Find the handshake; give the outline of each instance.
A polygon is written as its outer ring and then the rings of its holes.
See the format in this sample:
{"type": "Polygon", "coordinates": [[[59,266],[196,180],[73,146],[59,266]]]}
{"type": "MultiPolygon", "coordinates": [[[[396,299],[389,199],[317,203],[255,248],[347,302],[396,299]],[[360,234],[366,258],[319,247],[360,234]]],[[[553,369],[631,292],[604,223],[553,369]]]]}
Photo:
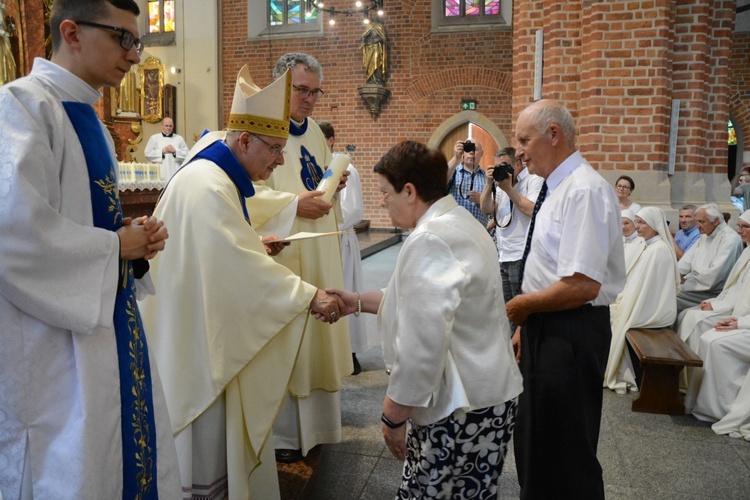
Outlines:
{"type": "Polygon", "coordinates": [[[336,289],[330,289],[322,290],[318,289],[310,305],[310,311],[316,319],[332,324],[339,320],[342,317],[357,311],[357,294],[336,289]]]}

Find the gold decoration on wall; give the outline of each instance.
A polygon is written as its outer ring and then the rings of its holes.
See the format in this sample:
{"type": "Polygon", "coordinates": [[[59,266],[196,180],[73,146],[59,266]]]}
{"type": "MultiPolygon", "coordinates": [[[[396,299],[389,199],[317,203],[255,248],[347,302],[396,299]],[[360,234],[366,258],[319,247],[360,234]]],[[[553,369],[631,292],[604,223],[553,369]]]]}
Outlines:
{"type": "Polygon", "coordinates": [[[17,77],[17,67],[12,50],[10,38],[15,30],[14,22],[11,16],[8,16],[7,25],[4,16],[5,4],[0,0],[0,86],[13,80],[17,77]]]}
{"type": "Polygon", "coordinates": [[[50,60],[52,55],[52,41],[50,21],[51,21],[51,13],[52,5],[54,0],[43,0],[43,13],[44,21],[45,43],[45,55],[46,59],[50,60]]]}
{"type": "Polygon", "coordinates": [[[151,55],[143,65],[139,65],[141,88],[141,113],[142,119],[148,123],[157,123],[161,121],[163,117],[163,94],[165,67],[164,63],[151,55]]]}
{"type": "Polygon", "coordinates": [[[136,136],[132,139],[128,139],[128,143],[130,144],[126,149],[126,162],[134,162],[135,160],[134,154],[139,150],[137,145],[141,143],[143,138],[143,131],[142,127],[140,123],[131,123],[131,130],[136,136]]]}

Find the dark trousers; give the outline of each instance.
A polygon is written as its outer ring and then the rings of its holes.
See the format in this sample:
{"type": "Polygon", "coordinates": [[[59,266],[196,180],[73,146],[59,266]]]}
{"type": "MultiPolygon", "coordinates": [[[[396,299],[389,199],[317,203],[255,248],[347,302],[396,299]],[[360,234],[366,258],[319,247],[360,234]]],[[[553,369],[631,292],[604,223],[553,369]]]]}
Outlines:
{"type": "MultiPolygon", "coordinates": [[[[502,282],[502,287],[505,303],[507,303],[513,298],[521,293],[522,277],[522,260],[515,261],[510,261],[500,262],[500,267],[502,282]]],[[[509,319],[508,319],[511,329],[511,337],[515,331],[516,325],[509,319]]]]}
{"type": "Polygon", "coordinates": [[[522,499],[604,499],[602,469],[596,456],[600,426],[603,394],[603,380],[611,339],[610,316],[608,306],[594,307],[588,305],[572,310],[531,315],[521,331],[521,358],[520,367],[523,378],[524,392],[520,395],[514,439],[514,448],[522,499]]]}

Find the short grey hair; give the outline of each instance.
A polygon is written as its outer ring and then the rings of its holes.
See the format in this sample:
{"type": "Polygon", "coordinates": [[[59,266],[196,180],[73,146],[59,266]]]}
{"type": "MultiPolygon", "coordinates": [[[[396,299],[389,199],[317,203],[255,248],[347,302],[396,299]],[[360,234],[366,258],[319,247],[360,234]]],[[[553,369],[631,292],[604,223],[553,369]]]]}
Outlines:
{"type": "Polygon", "coordinates": [[[693,212],[697,211],[697,209],[696,205],[692,204],[684,204],[680,209],[680,211],[689,210],[693,211],[693,212]]]}
{"type": "Polygon", "coordinates": [[[321,82],[323,81],[323,74],[321,65],[313,56],[304,53],[290,52],[291,53],[284,54],[277,62],[272,75],[273,80],[275,80],[282,76],[287,70],[291,70],[299,64],[305,66],[306,70],[316,72],[321,82]]]}
{"type": "Polygon", "coordinates": [[[705,211],[708,218],[711,222],[715,222],[718,218],[720,222],[724,222],[723,215],[719,208],[717,204],[713,203],[709,203],[703,205],[698,208],[698,211],[702,210],[705,211]]]}
{"type": "Polygon", "coordinates": [[[532,111],[532,120],[539,134],[545,134],[549,129],[552,124],[559,124],[564,138],[568,146],[575,148],[575,125],[572,116],[565,106],[558,102],[550,102],[540,106],[532,111]]]}

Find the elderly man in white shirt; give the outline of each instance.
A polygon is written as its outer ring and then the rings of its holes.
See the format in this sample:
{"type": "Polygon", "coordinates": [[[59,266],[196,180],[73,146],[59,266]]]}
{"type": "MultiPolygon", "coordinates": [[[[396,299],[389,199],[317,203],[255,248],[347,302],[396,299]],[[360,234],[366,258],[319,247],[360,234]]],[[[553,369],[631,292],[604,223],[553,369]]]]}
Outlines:
{"type": "MultiPolygon", "coordinates": [[[[702,301],[698,306],[688,308],[681,312],[677,319],[678,331],[679,336],[695,350],[698,349],[699,340],[702,334],[710,329],[718,322],[729,319],[741,296],[744,283],[750,281],[750,248],[746,248],[733,267],[720,294],[716,297],[702,301]]],[[[740,231],[744,225],[750,224],[750,211],[746,211],[739,217],[740,231]]],[[[745,231],[741,233],[743,241],[747,240],[750,233],[746,236],[745,231]]]]}
{"type": "Polygon", "coordinates": [[[683,256],[678,263],[678,270],[682,278],[681,289],[677,296],[677,308],[678,314],[687,308],[699,305],[702,301],[715,297],[720,293],[730,271],[742,252],[742,245],[739,235],[724,222],[723,216],[716,204],[711,203],[701,206],[695,213],[695,219],[701,233],[701,237],[683,256]]]}
{"type": "Polygon", "coordinates": [[[558,101],[542,100],[532,104],[521,113],[516,124],[517,156],[528,166],[529,171],[546,179],[537,200],[529,229],[522,293],[506,304],[507,316],[521,327],[514,334],[513,343],[520,351],[520,366],[524,381],[524,392],[520,395],[514,445],[522,499],[541,498],[571,498],[604,499],[604,490],[601,466],[596,456],[603,398],[602,386],[612,333],[608,306],[623,288],[626,281],[619,204],[612,187],[588,163],[575,148],[575,125],[569,112],[558,101]]]}
{"type": "Polygon", "coordinates": [[[151,136],[144,151],[144,154],[150,162],[160,164],[160,179],[167,180],[177,171],[188,154],[189,150],[184,138],[174,132],[174,123],[171,117],[165,117],[162,121],[162,132],[151,136]]]}
{"type": "MultiPolygon", "coordinates": [[[[488,181],[480,197],[482,211],[486,214],[495,214],[497,244],[503,288],[503,295],[506,303],[521,292],[521,263],[528,229],[535,203],[545,179],[530,173],[520,160],[515,157],[516,148],[506,147],[495,153],[495,165],[487,170],[488,181]],[[513,175],[506,175],[501,181],[489,181],[494,178],[495,170],[504,163],[513,167],[513,175]]],[[[513,330],[515,325],[511,323],[513,330]]]]}

